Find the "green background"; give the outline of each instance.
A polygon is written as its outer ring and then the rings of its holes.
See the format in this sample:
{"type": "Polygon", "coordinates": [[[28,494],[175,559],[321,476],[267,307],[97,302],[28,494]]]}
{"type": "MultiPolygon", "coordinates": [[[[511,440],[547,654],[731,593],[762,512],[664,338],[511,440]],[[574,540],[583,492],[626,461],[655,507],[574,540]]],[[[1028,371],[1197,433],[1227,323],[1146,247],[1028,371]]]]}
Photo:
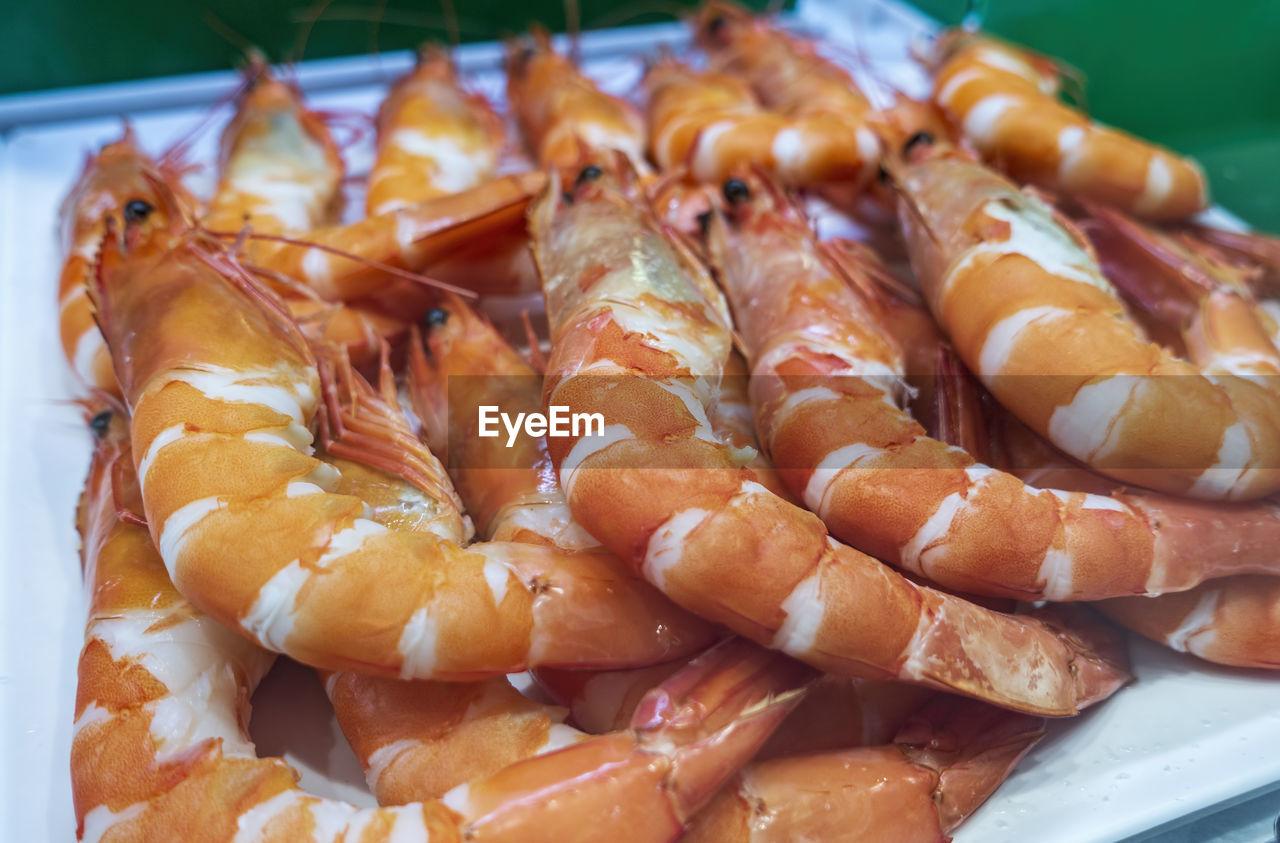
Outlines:
{"type": "MultiPolygon", "coordinates": [[[[1208,170],[1215,199],[1260,228],[1280,232],[1280,0],[989,0],[979,3],[986,28],[1064,60],[1080,70],[1087,81],[1087,106],[1095,116],[1198,157],[1208,170]]],[[[320,14],[306,41],[305,58],[405,49],[429,38],[448,38],[440,0],[332,0],[318,4],[285,0],[124,0],[120,2],[76,2],[69,0],[0,0],[0,94],[224,68],[238,60],[242,41],[263,46],[273,58],[298,58],[307,21],[320,14]]],[[[533,21],[564,29],[565,0],[454,0],[461,40],[483,40],[517,32],[533,21]]],[[[641,23],[670,18],[684,2],[676,0],[579,0],[583,28],[641,23]]],[[[915,4],[945,23],[956,23],[966,10],[964,0],[914,0],[915,4]]]]}

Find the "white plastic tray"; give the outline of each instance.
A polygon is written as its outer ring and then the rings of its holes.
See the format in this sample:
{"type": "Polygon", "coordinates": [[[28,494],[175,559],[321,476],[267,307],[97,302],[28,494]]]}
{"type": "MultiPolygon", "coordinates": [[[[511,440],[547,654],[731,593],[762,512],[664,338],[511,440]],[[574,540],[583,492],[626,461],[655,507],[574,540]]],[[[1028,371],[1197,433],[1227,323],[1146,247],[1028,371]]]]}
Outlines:
{"type": "MultiPolygon", "coordinates": [[[[0,100],[0,129],[11,127],[0,141],[0,725],[0,840],[71,840],[74,827],[68,772],[76,659],[82,638],[83,606],[73,514],[87,463],[89,444],[57,341],[54,294],[59,263],[53,223],[59,202],[78,172],[85,152],[119,135],[121,113],[128,113],[145,144],[154,152],[184,132],[235,79],[223,73],[0,100]]],[[[1070,722],[1059,722],[992,800],[956,834],[961,843],[1114,841],[1280,785],[1280,677],[1212,667],[1135,640],[1133,650],[1137,681],[1105,704],[1070,722]]],[[[320,686],[304,668],[282,662],[258,694],[253,729],[263,754],[283,754],[302,771],[304,785],[316,792],[372,805],[355,759],[336,729],[320,686]]],[[[919,91],[924,78],[907,56],[908,44],[928,29],[927,20],[881,0],[864,0],[841,7],[835,2],[802,2],[796,21],[838,43],[829,53],[854,67],[865,82],[873,75],[907,91],[919,91]]],[[[409,55],[397,55],[307,63],[297,73],[316,107],[373,112],[387,79],[409,66],[409,55]]],[[[683,44],[684,29],[675,25],[590,33],[582,42],[588,70],[613,91],[632,91],[645,56],[659,43],[683,44]]],[[[460,63],[487,94],[501,96],[498,46],[475,44],[459,51],[460,63]]],[[[195,150],[196,161],[212,162],[216,125],[195,150]]],[[[359,172],[370,156],[367,143],[349,150],[354,172],[359,172]]]]}

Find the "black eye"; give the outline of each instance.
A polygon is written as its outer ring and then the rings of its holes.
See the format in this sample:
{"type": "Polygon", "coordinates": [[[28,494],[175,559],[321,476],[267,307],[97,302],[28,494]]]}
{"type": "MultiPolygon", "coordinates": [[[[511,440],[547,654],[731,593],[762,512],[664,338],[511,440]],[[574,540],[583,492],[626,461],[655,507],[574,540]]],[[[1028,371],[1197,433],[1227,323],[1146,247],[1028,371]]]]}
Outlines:
{"type": "Polygon", "coordinates": [[[134,199],[127,202],[124,207],[124,219],[126,223],[138,223],[143,221],[155,210],[153,205],[144,200],[138,199],[134,199]]]}
{"type": "Polygon", "coordinates": [[[738,204],[746,201],[750,199],[750,191],[746,183],[738,179],[729,179],[724,185],[722,190],[724,198],[731,204],[738,204]]]}
{"type": "Polygon", "coordinates": [[[423,324],[429,328],[442,326],[446,324],[450,315],[447,310],[440,308],[432,308],[423,316],[423,324]]]}
{"type": "Polygon", "coordinates": [[[718,15],[707,22],[706,29],[707,33],[714,36],[722,32],[727,25],[727,21],[725,17],[718,15]]]}
{"type": "Polygon", "coordinates": [[[575,187],[598,179],[603,175],[603,171],[599,166],[593,165],[588,165],[581,170],[575,181],[575,187]]]}
{"type": "Polygon", "coordinates": [[[905,143],[903,149],[903,153],[908,153],[916,146],[920,144],[931,145],[934,143],[934,138],[931,133],[924,131],[917,131],[905,143]]]}
{"type": "Polygon", "coordinates": [[[111,410],[104,410],[95,415],[90,422],[90,427],[96,437],[102,438],[107,432],[113,415],[111,410]]]}
{"type": "Polygon", "coordinates": [[[888,171],[881,165],[878,169],[878,181],[882,184],[886,184],[889,182],[890,178],[888,171]]]}

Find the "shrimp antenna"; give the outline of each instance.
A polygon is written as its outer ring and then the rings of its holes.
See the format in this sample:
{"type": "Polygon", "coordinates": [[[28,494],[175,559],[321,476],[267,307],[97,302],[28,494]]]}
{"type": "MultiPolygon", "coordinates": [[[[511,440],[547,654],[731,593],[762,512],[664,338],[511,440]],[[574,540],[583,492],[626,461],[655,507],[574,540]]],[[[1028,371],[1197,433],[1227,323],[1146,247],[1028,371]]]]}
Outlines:
{"type": "Polygon", "coordinates": [[[377,0],[370,16],[369,51],[375,58],[375,62],[381,69],[380,38],[380,30],[382,19],[386,9],[387,0],[377,0]]]}
{"type": "Polygon", "coordinates": [[[440,4],[445,26],[447,37],[451,45],[455,47],[459,45],[461,40],[460,35],[459,21],[453,0],[440,0],[440,4]]]}
{"type": "Polygon", "coordinates": [[[451,292],[466,298],[476,299],[480,295],[474,291],[438,280],[424,274],[416,273],[327,245],[287,236],[252,232],[247,230],[236,232],[217,231],[205,229],[204,232],[218,239],[235,241],[240,239],[257,240],[310,248],[348,259],[366,266],[413,282],[421,285],[451,292]]]}
{"type": "Polygon", "coordinates": [[[333,0],[317,0],[303,15],[303,25],[295,45],[293,60],[300,61],[304,58],[309,39],[315,26],[324,15],[333,0]]]}
{"type": "Polygon", "coordinates": [[[580,42],[581,20],[581,12],[578,0],[563,0],[565,17],[566,31],[569,37],[569,45],[568,56],[575,66],[579,66],[581,62],[581,46],[580,42]]]}
{"type": "MultiPolygon", "coordinates": [[[[615,5],[603,14],[592,18],[592,28],[608,28],[623,25],[642,15],[649,14],[660,14],[679,21],[687,11],[687,7],[679,2],[653,2],[653,0],[641,0],[637,2],[615,5]]],[[[671,53],[670,45],[661,45],[660,50],[671,53]]]]}
{"type": "Polygon", "coordinates": [[[252,40],[228,24],[211,11],[206,9],[203,16],[206,25],[230,44],[243,53],[246,57],[259,52],[252,40]]]}

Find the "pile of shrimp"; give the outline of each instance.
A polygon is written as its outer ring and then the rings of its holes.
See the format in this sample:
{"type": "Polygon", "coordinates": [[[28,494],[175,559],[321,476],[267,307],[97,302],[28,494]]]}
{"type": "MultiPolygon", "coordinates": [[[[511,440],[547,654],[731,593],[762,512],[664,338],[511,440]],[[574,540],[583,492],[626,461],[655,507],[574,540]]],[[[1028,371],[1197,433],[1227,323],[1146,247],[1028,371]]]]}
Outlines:
{"type": "Polygon", "coordinates": [[[250,62],[222,141],[213,196],[189,193],[174,155],[150,159],[130,132],[92,156],[64,205],[60,330],[96,448],[77,519],[89,608],[76,700],[71,767],[78,836],[85,840],[941,841],[997,789],[1055,719],[1104,701],[1129,681],[1121,627],[1220,665],[1280,669],[1280,338],[1276,241],[1197,225],[1207,186],[1195,162],[1092,120],[1057,99],[1054,62],[977,32],[948,33],[934,44],[932,98],[874,108],[845,70],[772,20],[714,1],[690,19],[698,67],[668,55],[653,61],[632,100],[607,94],[539,31],[509,45],[507,116],[459,78],[446,50],[427,48],[382,101],[363,219],[340,222],[344,161],[324,119],[261,61],[250,62]],[[367,809],[307,794],[285,760],[258,757],[247,732],[250,696],[278,654],[315,668],[380,807],[367,809]],[[820,239],[802,203],[819,193],[861,222],[866,241],[820,239]],[[586,424],[488,429],[486,411],[533,419],[555,407],[586,424]],[[494,300],[534,302],[514,319],[485,315],[494,300]]]}

